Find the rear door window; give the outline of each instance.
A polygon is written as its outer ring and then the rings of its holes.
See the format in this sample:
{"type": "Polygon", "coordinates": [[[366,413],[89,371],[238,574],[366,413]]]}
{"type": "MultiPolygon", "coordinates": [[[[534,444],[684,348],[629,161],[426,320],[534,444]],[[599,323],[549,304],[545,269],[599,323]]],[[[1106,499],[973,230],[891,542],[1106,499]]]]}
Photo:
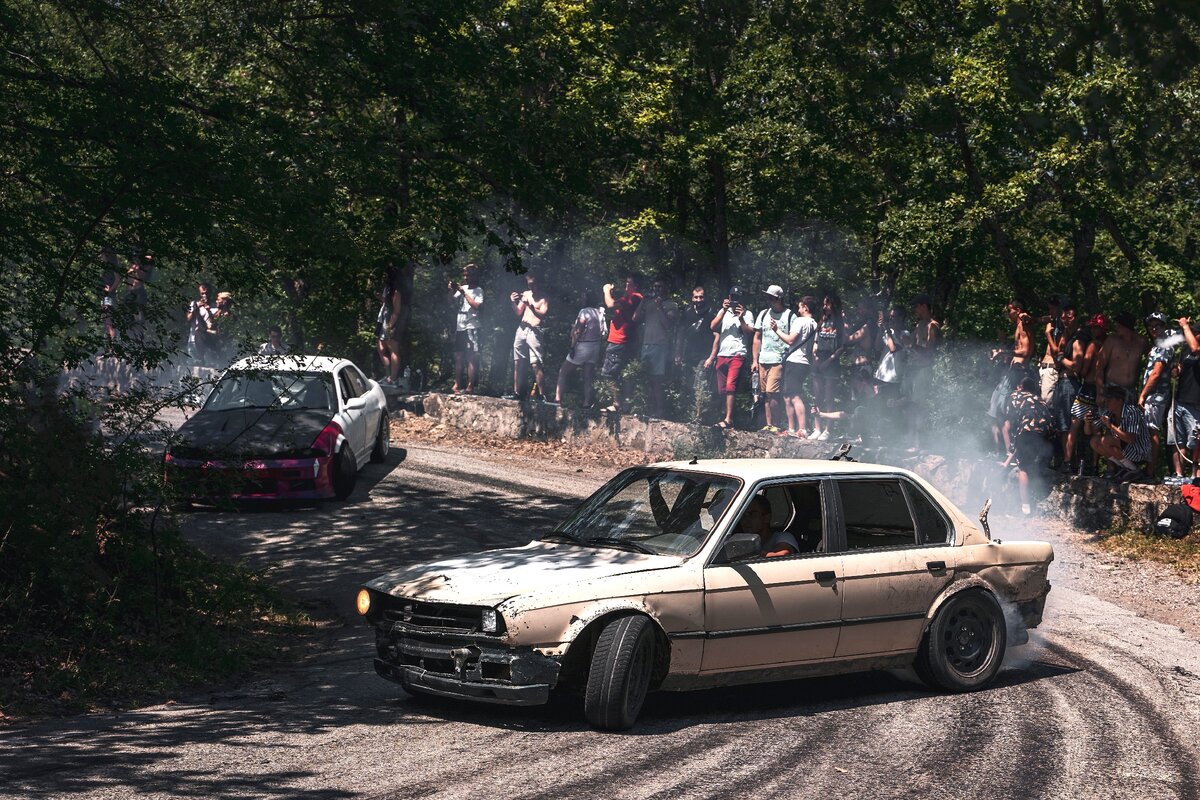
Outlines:
{"type": "Polygon", "coordinates": [[[905,484],[904,488],[908,496],[916,523],[918,544],[943,544],[950,541],[950,527],[942,513],[937,510],[930,499],[922,492],[910,484],[905,484]]]}
{"type": "Polygon", "coordinates": [[[851,551],[917,545],[917,533],[905,494],[898,480],[892,479],[875,480],[840,480],[836,482],[840,496],[846,534],[846,550],[851,551]]]}

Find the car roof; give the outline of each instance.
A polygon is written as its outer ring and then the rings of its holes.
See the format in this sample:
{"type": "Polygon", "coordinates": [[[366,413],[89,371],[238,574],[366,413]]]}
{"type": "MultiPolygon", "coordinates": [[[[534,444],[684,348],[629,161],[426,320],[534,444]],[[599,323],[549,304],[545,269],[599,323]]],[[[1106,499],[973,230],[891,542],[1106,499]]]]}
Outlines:
{"type": "Polygon", "coordinates": [[[284,356],[251,356],[243,358],[230,365],[229,370],[263,370],[271,372],[289,372],[293,371],[310,372],[332,372],[339,366],[352,363],[348,359],[324,356],[294,355],[284,356]]]}
{"type": "Polygon", "coordinates": [[[901,474],[910,475],[910,471],[895,467],[871,463],[808,459],[758,458],[737,458],[733,459],[706,459],[691,461],[658,462],[652,466],[680,470],[722,473],[738,477],[750,482],[780,477],[809,474],[843,474],[848,475],[901,474]]]}

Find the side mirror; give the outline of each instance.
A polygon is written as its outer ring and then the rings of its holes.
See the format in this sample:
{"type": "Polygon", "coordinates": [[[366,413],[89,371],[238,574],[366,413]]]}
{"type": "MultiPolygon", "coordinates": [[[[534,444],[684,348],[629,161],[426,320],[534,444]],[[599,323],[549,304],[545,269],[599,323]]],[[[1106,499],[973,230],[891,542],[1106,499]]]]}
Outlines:
{"type": "Polygon", "coordinates": [[[726,563],[738,561],[759,555],[761,551],[761,540],[759,535],[750,533],[735,533],[728,537],[721,548],[721,560],[726,563]]]}
{"type": "Polygon", "coordinates": [[[362,396],[357,396],[359,397],[352,398],[347,401],[346,406],[347,410],[356,410],[365,408],[366,404],[366,398],[362,396]]]}

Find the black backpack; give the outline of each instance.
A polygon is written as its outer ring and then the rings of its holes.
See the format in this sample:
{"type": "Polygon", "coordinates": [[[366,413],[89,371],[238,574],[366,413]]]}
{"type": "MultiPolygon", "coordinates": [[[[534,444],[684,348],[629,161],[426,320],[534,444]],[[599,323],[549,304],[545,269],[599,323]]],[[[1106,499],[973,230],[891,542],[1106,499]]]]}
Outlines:
{"type": "Polygon", "coordinates": [[[1186,503],[1176,503],[1165,506],[1160,513],[1151,532],[1157,535],[1170,537],[1174,539],[1181,539],[1188,535],[1193,525],[1194,513],[1186,503]]]}

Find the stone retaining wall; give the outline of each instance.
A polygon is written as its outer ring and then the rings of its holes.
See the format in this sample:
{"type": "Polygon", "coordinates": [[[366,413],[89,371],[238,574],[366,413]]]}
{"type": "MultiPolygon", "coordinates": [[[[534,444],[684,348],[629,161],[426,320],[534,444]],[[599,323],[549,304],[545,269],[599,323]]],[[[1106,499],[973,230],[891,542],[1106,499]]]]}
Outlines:
{"type": "MultiPolygon", "coordinates": [[[[758,433],[718,429],[627,414],[576,411],[550,406],[489,397],[431,394],[405,396],[390,394],[393,409],[430,416],[448,425],[512,439],[553,440],[582,445],[595,441],[643,451],[660,460],[729,457],[762,457],[828,459],[841,449],[838,443],[809,441],[758,433]]],[[[1099,479],[1048,475],[1040,491],[1039,512],[1089,530],[1129,527],[1147,530],[1163,506],[1182,500],[1177,486],[1118,484],[1099,479]]],[[[1014,478],[993,462],[953,458],[941,455],[857,445],[850,452],[858,460],[892,465],[917,472],[972,515],[990,497],[996,514],[1017,514],[1019,502],[1014,478]]]]}

